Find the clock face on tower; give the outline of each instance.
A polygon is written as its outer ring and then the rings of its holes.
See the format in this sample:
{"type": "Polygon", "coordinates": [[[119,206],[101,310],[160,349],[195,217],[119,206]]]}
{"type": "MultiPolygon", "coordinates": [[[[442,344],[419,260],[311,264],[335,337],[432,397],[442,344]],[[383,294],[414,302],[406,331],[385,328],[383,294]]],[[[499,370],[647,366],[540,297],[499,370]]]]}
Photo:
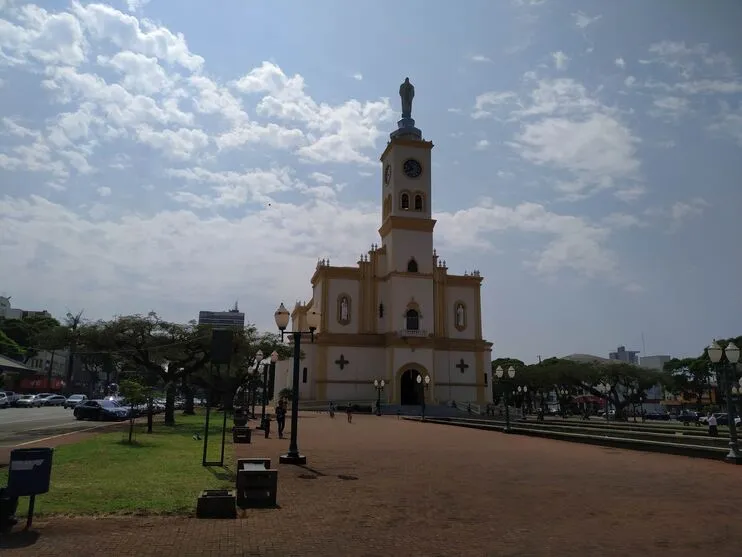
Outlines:
{"type": "Polygon", "coordinates": [[[403,171],[406,176],[410,178],[416,178],[420,176],[422,172],[422,166],[417,160],[413,159],[409,159],[404,162],[403,167],[403,171]]]}
{"type": "Polygon", "coordinates": [[[387,165],[385,169],[384,176],[384,182],[387,186],[390,182],[391,177],[392,173],[391,165],[387,165]]]}

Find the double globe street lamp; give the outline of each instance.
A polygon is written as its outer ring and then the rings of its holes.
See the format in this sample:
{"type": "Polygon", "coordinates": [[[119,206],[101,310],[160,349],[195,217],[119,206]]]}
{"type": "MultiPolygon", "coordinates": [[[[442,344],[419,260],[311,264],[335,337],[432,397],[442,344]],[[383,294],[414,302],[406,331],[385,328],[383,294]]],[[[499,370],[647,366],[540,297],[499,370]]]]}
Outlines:
{"type": "Polygon", "coordinates": [[[257,361],[260,362],[260,367],[262,371],[262,399],[261,420],[258,429],[265,430],[266,426],[266,408],[268,401],[268,371],[270,367],[274,371],[274,377],[275,375],[275,364],[278,360],[279,354],[274,350],[271,354],[269,359],[263,360],[263,355],[262,351],[259,351],[257,361]]]}
{"type": "Polygon", "coordinates": [[[727,462],[735,464],[742,464],[742,455],[739,450],[737,432],[735,418],[735,407],[732,397],[734,383],[737,382],[737,372],[736,367],[739,360],[740,350],[733,342],[729,342],[724,349],[714,340],[707,349],[708,356],[712,363],[714,370],[723,386],[727,407],[727,415],[730,439],[729,444],[730,449],[725,459],[727,462]],[[723,356],[726,361],[722,362],[723,356]]]}
{"type": "Polygon", "coordinates": [[[383,379],[380,380],[376,379],[372,382],[377,392],[376,413],[377,416],[381,416],[381,394],[384,389],[385,385],[385,380],[383,379]]]}
{"type": "Polygon", "coordinates": [[[499,364],[495,370],[495,375],[499,381],[506,379],[507,384],[503,390],[503,397],[505,408],[506,424],[504,432],[511,433],[510,423],[509,402],[508,398],[510,386],[509,384],[514,378],[516,374],[516,370],[512,365],[507,368],[507,373],[499,364]]]}
{"type": "Polygon", "coordinates": [[[313,343],[315,332],[320,324],[320,314],[315,311],[309,311],[306,315],[306,324],[309,331],[286,331],[291,315],[282,302],[274,314],[275,322],[281,334],[282,342],[285,335],[290,335],[293,342],[293,370],[292,393],[291,435],[288,453],[279,457],[279,463],[286,464],[304,465],[308,462],[306,456],[300,454],[297,441],[300,375],[301,341],[303,336],[307,334],[313,343]]]}
{"type": "Polygon", "coordinates": [[[423,420],[425,417],[425,409],[426,405],[425,400],[425,392],[428,388],[431,380],[429,375],[421,376],[423,375],[417,375],[416,379],[416,383],[420,386],[421,398],[421,416],[423,420]]]}

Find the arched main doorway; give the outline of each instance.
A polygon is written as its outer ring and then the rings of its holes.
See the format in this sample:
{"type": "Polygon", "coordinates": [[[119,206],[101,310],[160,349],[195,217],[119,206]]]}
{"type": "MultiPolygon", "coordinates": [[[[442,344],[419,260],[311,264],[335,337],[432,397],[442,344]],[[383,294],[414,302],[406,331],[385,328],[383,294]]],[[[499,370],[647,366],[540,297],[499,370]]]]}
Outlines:
{"type": "Polygon", "coordinates": [[[421,405],[421,387],[416,381],[418,376],[420,375],[418,371],[414,369],[409,369],[402,373],[400,380],[400,401],[401,405],[421,405]]]}

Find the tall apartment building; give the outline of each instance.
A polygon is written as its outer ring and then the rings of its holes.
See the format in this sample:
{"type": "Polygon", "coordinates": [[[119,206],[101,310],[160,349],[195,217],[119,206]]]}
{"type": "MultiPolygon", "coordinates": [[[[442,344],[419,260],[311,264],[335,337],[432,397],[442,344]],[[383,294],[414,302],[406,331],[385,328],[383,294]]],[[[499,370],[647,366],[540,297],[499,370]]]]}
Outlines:
{"type": "Polygon", "coordinates": [[[652,356],[645,356],[640,358],[641,363],[640,365],[645,368],[661,371],[664,368],[664,364],[670,360],[672,356],[666,355],[656,355],[652,356]]]}
{"type": "Polygon", "coordinates": [[[221,328],[244,328],[245,322],[245,314],[240,311],[236,302],[232,309],[225,311],[199,311],[198,325],[209,325],[221,328]]]}
{"type": "Polygon", "coordinates": [[[639,365],[639,359],[638,357],[639,351],[634,351],[626,350],[625,346],[618,346],[617,351],[609,353],[609,360],[615,360],[635,365],[639,365]]]}

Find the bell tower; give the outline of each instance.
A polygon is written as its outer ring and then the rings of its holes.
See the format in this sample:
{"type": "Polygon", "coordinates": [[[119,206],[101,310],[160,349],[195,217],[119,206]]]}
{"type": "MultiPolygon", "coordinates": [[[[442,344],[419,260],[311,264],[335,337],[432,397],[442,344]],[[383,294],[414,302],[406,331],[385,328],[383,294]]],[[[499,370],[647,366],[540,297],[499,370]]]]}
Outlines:
{"type": "Polygon", "coordinates": [[[407,77],[399,90],[402,107],[402,117],[398,122],[398,129],[390,134],[390,140],[380,158],[382,165],[382,222],[379,232],[383,245],[387,247],[388,267],[390,271],[406,272],[415,267],[419,273],[432,273],[433,231],[436,222],[432,218],[432,172],[431,155],[433,143],[423,139],[421,130],[416,127],[411,115],[412,100],[415,94],[414,87],[407,77]],[[417,265],[410,265],[411,260],[417,265]]]}

